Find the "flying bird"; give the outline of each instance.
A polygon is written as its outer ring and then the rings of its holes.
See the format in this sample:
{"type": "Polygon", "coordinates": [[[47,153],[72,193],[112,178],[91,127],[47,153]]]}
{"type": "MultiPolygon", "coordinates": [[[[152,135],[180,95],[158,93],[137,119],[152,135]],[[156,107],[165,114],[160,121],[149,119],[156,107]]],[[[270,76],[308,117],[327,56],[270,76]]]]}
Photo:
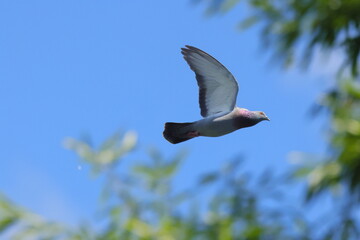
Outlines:
{"type": "Polygon", "coordinates": [[[236,101],[238,90],[238,84],[236,80],[229,70],[213,57],[205,52],[195,47],[186,45],[185,48],[181,48],[183,56],[190,67],[195,73],[199,89],[199,103],[203,119],[194,122],[180,123],[169,122],[165,123],[165,128],[163,134],[165,139],[174,144],[180,143],[199,136],[216,137],[224,135],[245,127],[250,127],[264,120],[270,120],[263,111],[250,111],[244,108],[240,108],[236,106],[236,101]]]}

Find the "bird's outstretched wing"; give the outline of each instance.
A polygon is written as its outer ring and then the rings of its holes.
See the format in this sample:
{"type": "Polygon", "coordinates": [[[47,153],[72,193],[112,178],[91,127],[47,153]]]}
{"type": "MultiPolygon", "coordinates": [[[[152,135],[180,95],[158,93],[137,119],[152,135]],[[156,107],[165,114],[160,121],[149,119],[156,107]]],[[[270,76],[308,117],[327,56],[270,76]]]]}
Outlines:
{"type": "Polygon", "coordinates": [[[192,70],[195,72],[197,81],[199,88],[199,102],[202,116],[206,117],[220,113],[226,113],[232,111],[235,107],[238,90],[238,85],[233,75],[217,60],[205,52],[197,48],[186,45],[186,48],[182,48],[181,52],[192,70]]]}

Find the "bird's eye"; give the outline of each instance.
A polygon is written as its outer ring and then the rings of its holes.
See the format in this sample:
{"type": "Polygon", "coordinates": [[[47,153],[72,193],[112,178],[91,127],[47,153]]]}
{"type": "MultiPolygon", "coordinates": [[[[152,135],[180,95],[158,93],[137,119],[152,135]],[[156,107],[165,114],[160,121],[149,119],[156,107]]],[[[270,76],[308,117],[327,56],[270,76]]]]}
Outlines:
{"type": "Polygon", "coordinates": [[[263,112],[259,112],[261,113],[259,114],[264,116],[264,113],[263,112]]]}

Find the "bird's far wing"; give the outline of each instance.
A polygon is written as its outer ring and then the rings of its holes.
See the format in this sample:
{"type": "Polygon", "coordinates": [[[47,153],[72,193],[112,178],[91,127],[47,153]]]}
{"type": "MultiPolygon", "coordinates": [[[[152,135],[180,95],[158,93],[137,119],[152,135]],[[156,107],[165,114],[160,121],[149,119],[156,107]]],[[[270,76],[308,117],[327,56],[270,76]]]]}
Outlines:
{"type": "Polygon", "coordinates": [[[186,45],[186,48],[182,48],[181,52],[192,70],[195,72],[197,81],[199,88],[199,102],[201,110],[201,115],[205,117],[220,113],[224,113],[232,111],[235,107],[238,90],[238,85],[232,74],[217,60],[205,52],[197,48],[186,45]]]}

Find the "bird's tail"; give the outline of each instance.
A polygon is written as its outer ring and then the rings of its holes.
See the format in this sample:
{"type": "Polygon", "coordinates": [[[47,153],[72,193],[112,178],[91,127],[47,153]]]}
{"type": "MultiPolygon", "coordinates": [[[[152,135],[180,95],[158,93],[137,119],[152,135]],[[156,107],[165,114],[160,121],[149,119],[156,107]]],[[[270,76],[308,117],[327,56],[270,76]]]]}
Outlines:
{"type": "Polygon", "coordinates": [[[188,133],[194,130],[192,128],[193,122],[189,123],[178,123],[168,122],[166,123],[165,124],[165,128],[163,134],[164,138],[170,142],[171,143],[176,144],[181,142],[186,141],[192,138],[193,138],[193,136],[189,136],[188,133]]]}

